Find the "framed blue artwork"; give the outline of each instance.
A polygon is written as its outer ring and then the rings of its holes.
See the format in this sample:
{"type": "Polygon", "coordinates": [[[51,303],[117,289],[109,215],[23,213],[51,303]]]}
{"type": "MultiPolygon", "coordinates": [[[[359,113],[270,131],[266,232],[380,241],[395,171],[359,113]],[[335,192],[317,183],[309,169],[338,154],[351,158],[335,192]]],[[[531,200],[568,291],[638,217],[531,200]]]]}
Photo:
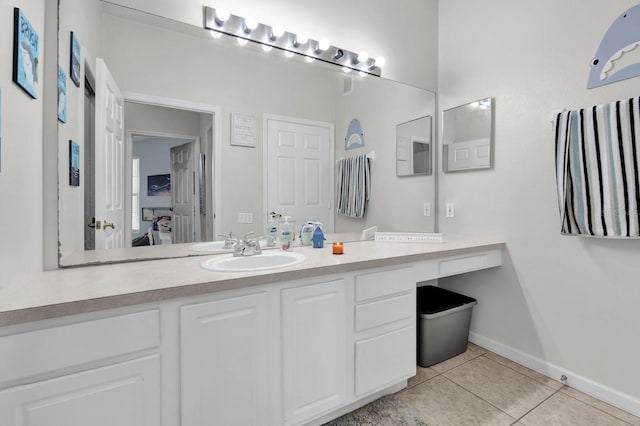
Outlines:
{"type": "Polygon", "coordinates": [[[58,69],[58,109],[58,120],[63,123],[66,123],[67,119],[67,106],[66,75],[63,68],[59,64],[58,69]]]}
{"type": "Polygon", "coordinates": [[[69,186],[80,186],[80,149],[79,144],[72,140],[69,140],[69,186]]]}
{"type": "Polygon", "coordinates": [[[17,84],[27,93],[33,98],[37,100],[38,92],[38,67],[39,59],[38,48],[39,36],[33,27],[19,8],[14,8],[14,34],[13,81],[17,84]]]}
{"type": "Polygon", "coordinates": [[[74,84],[78,87],[80,87],[80,70],[81,48],[80,43],[74,32],[71,32],[70,40],[70,77],[74,84]]]}
{"type": "Polygon", "coordinates": [[[163,174],[161,175],[152,175],[148,176],[147,181],[147,196],[171,196],[171,183],[170,174],[163,174]]]}

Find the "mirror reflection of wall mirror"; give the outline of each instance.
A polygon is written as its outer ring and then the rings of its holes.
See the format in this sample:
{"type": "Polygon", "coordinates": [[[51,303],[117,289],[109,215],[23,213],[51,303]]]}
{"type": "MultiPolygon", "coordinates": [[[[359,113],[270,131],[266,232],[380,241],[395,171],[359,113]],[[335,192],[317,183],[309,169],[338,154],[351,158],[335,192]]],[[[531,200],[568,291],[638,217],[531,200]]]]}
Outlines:
{"type": "Polygon", "coordinates": [[[493,98],[489,97],[443,111],[442,119],[443,139],[443,172],[449,172],[480,169],[487,169],[492,167],[493,111],[493,98]]]}
{"type": "Polygon", "coordinates": [[[396,176],[432,175],[433,151],[433,147],[431,142],[432,128],[432,116],[427,116],[396,125],[396,176]]]}
{"type": "MultiPolygon", "coordinates": [[[[377,167],[394,162],[393,149],[389,144],[397,123],[419,116],[433,115],[435,111],[435,93],[379,77],[354,77],[353,92],[344,90],[345,75],[341,68],[318,61],[310,64],[300,58],[286,58],[277,52],[265,52],[253,43],[239,49],[236,40],[225,36],[216,40],[203,28],[99,0],[59,0],[59,58],[69,58],[69,37],[72,30],[82,44],[81,79],[94,88],[99,85],[100,69],[96,64],[101,57],[124,97],[123,108],[125,132],[121,181],[125,197],[125,234],[116,250],[85,250],[85,228],[97,214],[94,210],[85,217],[84,208],[94,209],[90,201],[98,196],[90,188],[93,152],[90,141],[98,120],[83,120],[82,113],[97,116],[90,89],[85,100],[84,84],[69,93],[69,116],[66,125],[58,126],[60,183],[68,173],[68,139],[78,139],[83,159],[82,180],[80,189],[60,184],[58,228],[60,266],[73,266],[81,264],[144,259],[194,255],[186,244],[173,244],[170,250],[165,246],[131,248],[131,241],[153,225],[143,217],[142,208],[176,208],[164,197],[147,197],[147,176],[170,173],[167,154],[162,167],[152,161],[162,143],[164,152],[192,142],[192,168],[196,170],[194,205],[188,208],[195,216],[187,241],[208,241],[231,231],[240,236],[252,231],[257,237],[264,234],[269,206],[264,197],[267,178],[264,152],[268,141],[266,116],[292,117],[312,123],[328,123],[335,129],[329,136],[330,142],[341,141],[351,118],[358,117],[368,123],[367,149],[378,152],[377,167]],[[230,143],[232,112],[255,118],[255,147],[234,146],[230,143]],[[133,225],[132,201],[138,193],[138,212],[140,222],[137,231],[133,225]],[[133,178],[132,156],[140,159],[137,179],[133,178]],[[196,171],[201,165],[204,171],[201,180],[196,171]],[[377,105],[371,99],[380,99],[385,105],[377,105]],[[145,151],[145,144],[157,147],[145,151]],[[80,136],[84,128],[88,135],[80,136]]],[[[340,232],[358,232],[367,224],[336,220],[336,229],[340,224],[340,232]]],[[[382,227],[389,218],[372,210],[370,219],[382,227]]],[[[378,184],[375,190],[400,193],[378,184]]],[[[430,182],[432,198],[435,193],[435,182],[430,182]]],[[[297,225],[307,218],[296,215],[297,225]]],[[[335,155],[344,155],[337,144],[335,155]]],[[[179,185],[171,181],[172,190],[179,185]]]]}

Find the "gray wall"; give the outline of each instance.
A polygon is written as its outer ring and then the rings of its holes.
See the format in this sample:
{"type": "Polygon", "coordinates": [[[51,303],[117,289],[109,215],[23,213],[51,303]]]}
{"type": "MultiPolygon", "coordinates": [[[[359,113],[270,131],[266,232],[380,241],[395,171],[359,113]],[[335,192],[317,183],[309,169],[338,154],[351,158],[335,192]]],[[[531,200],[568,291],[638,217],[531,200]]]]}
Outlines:
{"type": "Polygon", "coordinates": [[[533,358],[566,370],[571,382],[600,392],[605,387],[622,393],[636,401],[635,409],[640,411],[640,344],[636,334],[640,320],[639,241],[620,241],[561,236],[554,170],[554,135],[548,113],[557,108],[573,109],[637,96],[640,80],[636,78],[590,90],[586,89],[589,66],[602,37],[617,16],[638,2],[633,0],[612,3],[595,0],[561,2],[546,0],[530,3],[495,0],[480,2],[472,0],[448,0],[440,3],[439,60],[439,104],[444,109],[488,96],[495,97],[495,169],[487,171],[440,174],[440,225],[444,233],[503,239],[507,242],[505,266],[493,270],[441,280],[441,284],[479,299],[473,315],[472,332],[533,358]],[[444,209],[446,202],[455,202],[456,218],[445,218],[444,209]]]}

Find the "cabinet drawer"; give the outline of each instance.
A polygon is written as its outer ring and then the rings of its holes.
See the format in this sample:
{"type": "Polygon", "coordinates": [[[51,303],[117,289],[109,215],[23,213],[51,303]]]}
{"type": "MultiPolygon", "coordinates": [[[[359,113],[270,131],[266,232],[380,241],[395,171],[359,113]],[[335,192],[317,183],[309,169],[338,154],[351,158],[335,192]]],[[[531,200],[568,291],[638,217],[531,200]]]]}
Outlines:
{"type": "Polygon", "coordinates": [[[416,287],[416,283],[412,280],[411,268],[400,268],[396,269],[358,275],[355,278],[355,294],[356,302],[387,296],[408,291],[416,287]]]}
{"type": "Polygon", "coordinates": [[[416,305],[416,291],[414,290],[410,293],[359,305],[355,307],[355,331],[358,332],[383,325],[402,320],[406,320],[415,319],[416,305]]]}
{"type": "Polygon", "coordinates": [[[127,425],[146,426],[156,426],[161,424],[160,367],[160,357],[156,354],[147,357],[20,386],[0,391],[0,423],[4,426],[45,425],[83,426],[127,425]]]}
{"type": "Polygon", "coordinates": [[[159,321],[159,313],[157,309],[143,312],[100,319],[11,335],[0,338],[0,383],[37,375],[130,353],[158,346],[160,342],[159,321]]]}
{"type": "Polygon", "coordinates": [[[398,382],[415,374],[416,366],[416,328],[412,325],[368,339],[355,342],[355,361],[356,365],[355,384],[355,393],[359,396],[398,382]]]}

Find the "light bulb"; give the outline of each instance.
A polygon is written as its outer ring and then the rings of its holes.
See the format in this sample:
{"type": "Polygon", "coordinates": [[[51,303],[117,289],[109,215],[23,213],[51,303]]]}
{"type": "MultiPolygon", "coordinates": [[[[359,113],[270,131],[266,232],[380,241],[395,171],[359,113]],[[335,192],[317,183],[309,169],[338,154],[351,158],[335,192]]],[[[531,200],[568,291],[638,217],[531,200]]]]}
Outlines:
{"type": "Polygon", "coordinates": [[[311,63],[313,63],[315,60],[315,58],[307,56],[305,58],[306,62],[311,63]]]}
{"type": "Polygon", "coordinates": [[[375,65],[376,66],[382,68],[386,63],[386,58],[381,56],[376,58],[374,63],[375,65]]]}
{"type": "Polygon", "coordinates": [[[264,44],[261,46],[263,51],[268,52],[272,50],[272,46],[264,44]]]}
{"type": "Polygon", "coordinates": [[[323,51],[327,50],[330,46],[330,44],[329,40],[325,39],[323,39],[319,41],[318,45],[318,49],[319,51],[323,51]]]}
{"type": "Polygon", "coordinates": [[[272,28],[272,33],[273,37],[278,38],[284,35],[284,29],[281,25],[277,25],[272,28]]]}
{"type": "Polygon", "coordinates": [[[252,16],[250,16],[245,19],[245,27],[250,31],[251,31],[257,28],[258,24],[258,22],[256,18],[252,16]]]}
{"type": "Polygon", "coordinates": [[[229,19],[230,15],[229,11],[223,8],[219,8],[221,9],[216,9],[215,13],[215,17],[217,21],[221,24],[225,22],[225,21],[229,19]]]}
{"type": "Polygon", "coordinates": [[[369,56],[367,52],[365,51],[363,51],[359,53],[357,57],[357,61],[360,63],[362,63],[366,62],[369,58],[369,56]]]}
{"type": "Polygon", "coordinates": [[[248,41],[247,39],[241,38],[237,38],[237,42],[240,46],[244,46],[247,45],[248,41]]]}
{"type": "Polygon", "coordinates": [[[306,34],[302,33],[296,36],[296,39],[295,44],[297,45],[301,45],[307,43],[308,39],[308,37],[306,34]]]}
{"type": "Polygon", "coordinates": [[[294,53],[288,50],[285,50],[284,52],[284,56],[288,58],[290,58],[294,56],[294,53]]]}

